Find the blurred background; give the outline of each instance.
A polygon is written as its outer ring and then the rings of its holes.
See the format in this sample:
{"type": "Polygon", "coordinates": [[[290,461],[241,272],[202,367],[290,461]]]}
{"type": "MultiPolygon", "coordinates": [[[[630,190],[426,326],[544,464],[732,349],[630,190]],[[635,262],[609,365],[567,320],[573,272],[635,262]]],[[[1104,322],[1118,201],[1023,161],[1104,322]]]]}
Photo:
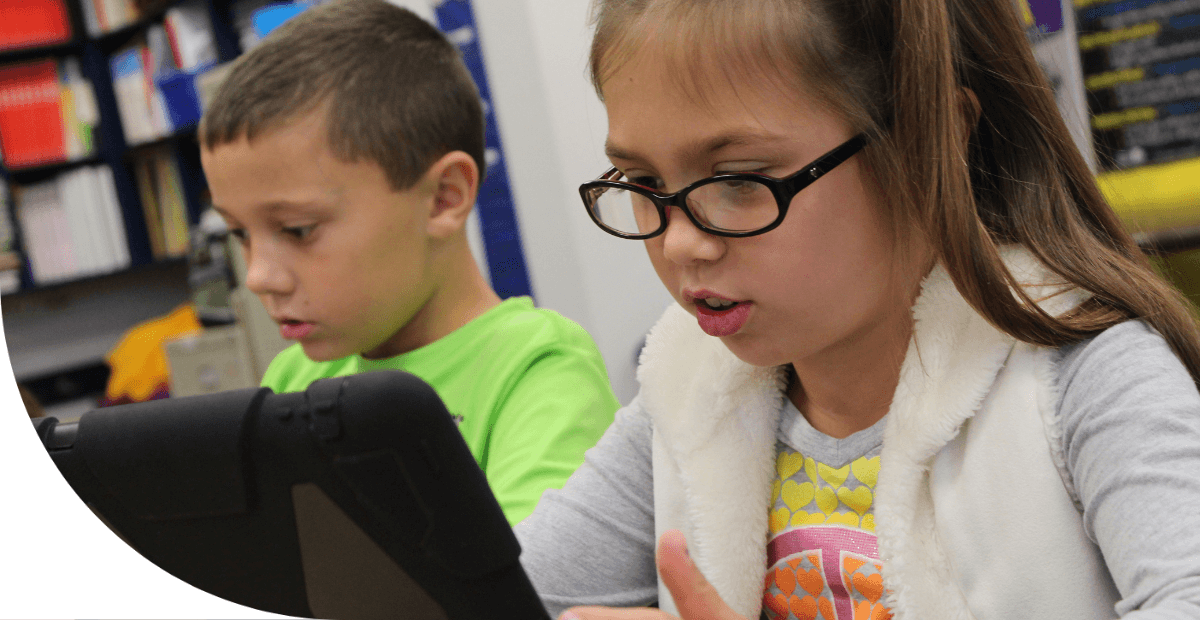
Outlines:
{"type": "MultiPolygon", "coordinates": [[[[263,0],[0,0],[0,310],[13,372],[28,408],[69,420],[98,405],[218,391],[256,385],[269,359],[286,344],[255,298],[241,286],[242,259],[211,212],[195,134],[198,119],[230,63],[278,25],[316,3],[263,0]]],[[[639,245],[608,236],[590,223],[575,188],[604,170],[605,113],[586,78],[588,0],[389,0],[411,9],[443,30],[460,47],[486,102],[489,171],[470,230],[475,256],[501,296],[527,295],[583,325],[597,340],[619,399],[627,403],[637,390],[634,371],[643,336],[670,301],[639,245]]],[[[1200,73],[1200,4],[1194,0],[1015,0],[1065,118],[1109,199],[1162,269],[1193,301],[1200,300],[1200,73]]]]}

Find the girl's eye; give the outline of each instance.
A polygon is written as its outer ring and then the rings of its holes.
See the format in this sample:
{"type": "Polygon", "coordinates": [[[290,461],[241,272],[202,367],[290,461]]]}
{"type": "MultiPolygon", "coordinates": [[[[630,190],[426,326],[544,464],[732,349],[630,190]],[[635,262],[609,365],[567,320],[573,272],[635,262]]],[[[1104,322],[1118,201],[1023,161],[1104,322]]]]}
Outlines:
{"type": "Polygon", "coordinates": [[[661,183],[657,178],[649,176],[639,176],[626,179],[629,183],[649,188],[655,190],[660,189],[661,183]]]}
{"type": "Polygon", "coordinates": [[[315,223],[310,225],[290,227],[282,227],[282,232],[298,241],[305,241],[311,234],[316,227],[315,223]]]}
{"type": "Polygon", "coordinates": [[[248,238],[248,236],[245,229],[239,228],[232,228],[227,232],[241,243],[245,244],[248,238]]]}

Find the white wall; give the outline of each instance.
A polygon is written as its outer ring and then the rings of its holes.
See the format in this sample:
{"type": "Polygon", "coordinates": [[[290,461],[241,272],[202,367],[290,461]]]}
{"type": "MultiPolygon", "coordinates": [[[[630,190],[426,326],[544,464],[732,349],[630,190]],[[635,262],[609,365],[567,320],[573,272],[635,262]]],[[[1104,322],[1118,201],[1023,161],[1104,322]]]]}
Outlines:
{"type": "Polygon", "coordinates": [[[554,309],[579,323],[593,335],[604,357],[617,396],[624,404],[636,393],[635,356],[644,334],[670,302],[670,296],[654,274],[641,243],[619,239],[602,232],[586,216],[576,188],[609,167],[602,150],[607,128],[605,112],[586,77],[587,53],[591,38],[587,24],[588,0],[477,0],[473,3],[505,156],[534,294],[540,306],[554,309]]]}

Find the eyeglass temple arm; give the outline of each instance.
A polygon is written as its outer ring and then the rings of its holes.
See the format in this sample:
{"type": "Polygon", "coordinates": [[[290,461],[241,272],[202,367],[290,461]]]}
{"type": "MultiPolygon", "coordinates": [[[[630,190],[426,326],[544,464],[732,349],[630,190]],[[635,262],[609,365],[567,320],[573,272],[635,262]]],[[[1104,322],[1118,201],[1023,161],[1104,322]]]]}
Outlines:
{"type": "Polygon", "coordinates": [[[793,176],[789,181],[790,189],[795,192],[810,184],[843,163],[863,148],[867,142],[866,135],[859,134],[829,152],[814,162],[806,169],[793,176]]]}

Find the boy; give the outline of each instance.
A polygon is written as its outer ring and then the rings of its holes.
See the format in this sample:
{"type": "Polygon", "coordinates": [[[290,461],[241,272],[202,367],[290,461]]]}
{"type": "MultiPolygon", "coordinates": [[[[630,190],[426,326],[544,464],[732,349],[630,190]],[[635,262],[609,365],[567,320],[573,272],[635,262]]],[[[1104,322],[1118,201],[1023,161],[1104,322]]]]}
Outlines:
{"type": "Polygon", "coordinates": [[[469,249],[465,228],[484,170],[484,123],[477,91],[455,48],[438,31],[412,13],[380,0],[340,0],[311,9],[290,21],[239,60],[207,110],[201,126],[202,161],[215,205],[246,252],[246,286],[258,295],[286,338],[299,342],[274,358],[262,382],[277,392],[304,390],[315,379],[381,369],[401,369],[415,374],[434,386],[453,415],[511,524],[529,515],[545,488],[559,488],[611,422],[617,406],[595,343],[581,327],[551,311],[535,309],[528,297],[501,301],[480,273],[469,249]]]}

